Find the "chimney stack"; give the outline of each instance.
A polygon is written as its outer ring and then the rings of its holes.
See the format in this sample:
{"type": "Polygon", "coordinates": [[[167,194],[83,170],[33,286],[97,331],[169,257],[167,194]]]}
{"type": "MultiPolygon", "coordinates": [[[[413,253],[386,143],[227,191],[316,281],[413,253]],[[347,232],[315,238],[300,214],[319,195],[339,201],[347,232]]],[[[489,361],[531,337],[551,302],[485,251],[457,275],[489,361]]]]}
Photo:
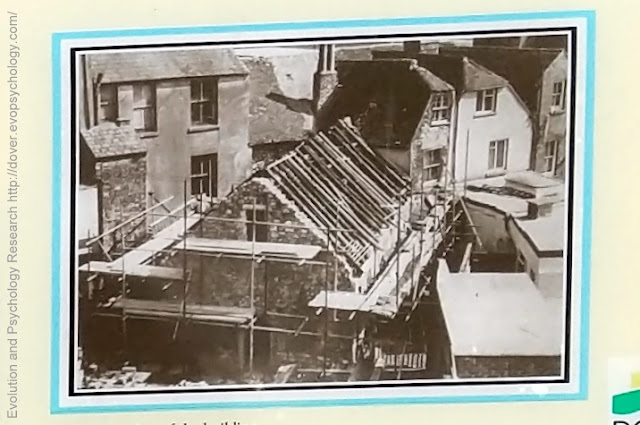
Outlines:
{"type": "Polygon", "coordinates": [[[335,45],[324,44],[319,46],[319,51],[318,66],[313,81],[313,101],[314,113],[316,116],[335,88],[338,83],[338,79],[335,64],[335,45]]]}
{"type": "Polygon", "coordinates": [[[536,198],[528,200],[528,210],[527,219],[534,220],[539,218],[549,216],[552,212],[554,203],[558,200],[551,197],[536,198]]]}
{"type": "Polygon", "coordinates": [[[403,46],[404,52],[408,54],[412,57],[417,57],[419,54],[421,50],[421,42],[418,40],[412,40],[408,41],[403,41],[403,46]]]}

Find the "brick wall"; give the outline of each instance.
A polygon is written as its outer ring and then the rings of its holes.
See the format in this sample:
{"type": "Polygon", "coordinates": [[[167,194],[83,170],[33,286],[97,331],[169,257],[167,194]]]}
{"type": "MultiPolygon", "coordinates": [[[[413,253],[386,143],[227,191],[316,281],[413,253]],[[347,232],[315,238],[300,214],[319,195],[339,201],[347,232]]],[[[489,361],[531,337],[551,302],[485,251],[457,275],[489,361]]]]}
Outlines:
{"type": "MultiPolygon", "coordinates": [[[[114,161],[99,163],[97,167],[97,177],[102,183],[102,212],[103,227],[105,231],[143,211],[146,207],[146,160],[144,156],[122,159],[114,161]]],[[[143,237],[146,230],[144,225],[141,225],[138,231],[134,232],[132,239],[143,237]]]]}
{"type": "Polygon", "coordinates": [[[525,377],[538,376],[560,376],[561,370],[561,361],[559,356],[538,356],[516,357],[512,356],[490,357],[456,357],[457,376],[461,378],[525,377]]]}

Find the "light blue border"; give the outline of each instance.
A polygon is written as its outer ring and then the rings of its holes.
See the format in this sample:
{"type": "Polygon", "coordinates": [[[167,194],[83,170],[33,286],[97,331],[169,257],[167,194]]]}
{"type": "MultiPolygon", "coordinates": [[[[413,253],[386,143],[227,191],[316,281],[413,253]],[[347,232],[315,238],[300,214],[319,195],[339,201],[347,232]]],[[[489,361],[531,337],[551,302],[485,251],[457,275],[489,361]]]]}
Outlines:
{"type": "Polygon", "coordinates": [[[53,33],[52,38],[53,129],[52,200],[52,298],[51,321],[52,325],[51,356],[51,381],[50,410],[52,414],[67,413],[85,413],[217,409],[245,409],[262,408],[351,406],[440,403],[444,404],[457,403],[545,401],[585,400],[588,394],[590,273],[593,142],[595,49],[595,12],[591,10],[555,11],[528,13],[514,13],[437,17],[427,17],[271,23],[167,28],[86,31],[53,33]],[[581,336],[579,382],[579,392],[567,394],[481,396],[413,397],[330,400],[323,399],[238,402],[213,402],[155,405],[61,407],[59,403],[59,343],[61,334],[59,325],[60,309],[60,269],[66,262],[62,262],[60,249],[61,237],[60,217],[61,185],[61,81],[61,44],[63,40],[77,39],[123,37],[213,34],[217,33],[328,29],[335,28],[367,28],[383,26],[400,26],[534,20],[580,18],[586,19],[587,33],[586,53],[585,136],[583,189],[584,195],[582,241],[581,336]]]}

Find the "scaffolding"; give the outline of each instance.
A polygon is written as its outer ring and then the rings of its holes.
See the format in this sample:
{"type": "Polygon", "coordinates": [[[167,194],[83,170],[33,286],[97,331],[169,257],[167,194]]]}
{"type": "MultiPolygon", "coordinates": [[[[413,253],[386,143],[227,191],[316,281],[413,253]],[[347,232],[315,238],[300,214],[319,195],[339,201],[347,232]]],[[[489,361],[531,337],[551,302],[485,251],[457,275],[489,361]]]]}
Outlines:
{"type": "MultiPolygon", "coordinates": [[[[101,257],[80,266],[79,271],[86,275],[86,292],[89,300],[94,299],[95,285],[103,291],[105,279],[117,278],[120,290],[94,302],[96,315],[120,317],[125,352],[127,348],[127,322],[131,319],[162,321],[174,324],[173,340],[181,329],[192,324],[229,327],[248,332],[249,340],[248,358],[250,374],[254,373],[255,331],[320,338],[322,342],[322,363],[318,371],[322,377],[334,369],[329,363],[328,340],[333,339],[357,343],[370,322],[391,320],[402,316],[407,323],[425,293],[428,281],[422,271],[447,249],[451,236],[455,237],[457,219],[468,212],[445,163],[443,177],[445,187],[426,190],[422,182],[418,191],[385,163],[390,177],[376,175],[377,158],[355,135],[348,125],[335,129],[332,137],[341,140],[340,150],[323,134],[311,138],[309,143],[273,164],[265,173],[278,182],[287,198],[320,217],[319,223],[286,223],[257,219],[258,195],[251,196],[249,208],[252,212],[250,219],[221,217],[210,214],[215,202],[204,194],[188,196],[189,181],[184,179],[182,204],[174,209],[168,208],[174,198],[160,201],[86,243],[101,257]],[[189,265],[189,254],[201,263],[199,288],[203,288],[203,263],[205,259],[241,259],[249,261],[248,307],[222,306],[190,301],[194,277],[189,265]],[[270,310],[268,293],[269,281],[266,271],[269,263],[282,263],[297,266],[324,266],[323,288],[306,306],[315,310],[315,314],[293,314],[270,310]],[[322,244],[291,244],[257,241],[258,226],[304,231],[315,236],[322,244]],[[250,240],[206,238],[204,232],[206,224],[244,226],[250,229],[250,240]],[[177,300],[135,298],[130,296],[132,280],[141,281],[161,292],[178,285],[177,300]],[[256,268],[265,264],[263,316],[281,319],[279,325],[259,324],[256,303],[256,268]],[[339,266],[367,271],[349,291],[339,290],[339,266]],[[360,194],[347,186],[338,196],[334,195],[342,182],[349,178],[356,179],[372,191],[360,194]],[[322,181],[304,166],[303,158],[314,159],[318,172],[334,173],[333,180],[322,181]],[[130,241],[133,232],[146,224],[147,237],[142,243],[130,241]],[[387,249],[373,230],[375,226],[387,229],[387,249]],[[169,266],[165,263],[181,252],[182,264],[169,266]],[[319,199],[306,197],[305,189],[319,191],[319,199]],[[351,196],[357,209],[349,208],[343,196],[351,196]],[[395,193],[395,202],[385,203],[391,193],[395,193]],[[415,196],[420,199],[416,214],[415,196]],[[357,154],[356,148],[364,150],[365,154],[357,154]],[[370,212],[366,206],[377,205],[370,212]]],[[[412,356],[404,352],[391,361],[400,369],[407,364],[422,364],[422,356],[412,356]]]]}

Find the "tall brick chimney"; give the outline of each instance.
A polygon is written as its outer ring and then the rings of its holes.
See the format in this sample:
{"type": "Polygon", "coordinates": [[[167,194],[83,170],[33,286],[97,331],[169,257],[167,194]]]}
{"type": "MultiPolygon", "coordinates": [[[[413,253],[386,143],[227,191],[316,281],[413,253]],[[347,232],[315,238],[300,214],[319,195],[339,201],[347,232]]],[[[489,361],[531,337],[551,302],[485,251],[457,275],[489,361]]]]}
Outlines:
{"type": "Polygon", "coordinates": [[[338,83],[337,73],[335,67],[335,45],[324,44],[319,46],[319,51],[318,66],[313,81],[313,101],[314,113],[317,114],[334,90],[338,83]]]}

